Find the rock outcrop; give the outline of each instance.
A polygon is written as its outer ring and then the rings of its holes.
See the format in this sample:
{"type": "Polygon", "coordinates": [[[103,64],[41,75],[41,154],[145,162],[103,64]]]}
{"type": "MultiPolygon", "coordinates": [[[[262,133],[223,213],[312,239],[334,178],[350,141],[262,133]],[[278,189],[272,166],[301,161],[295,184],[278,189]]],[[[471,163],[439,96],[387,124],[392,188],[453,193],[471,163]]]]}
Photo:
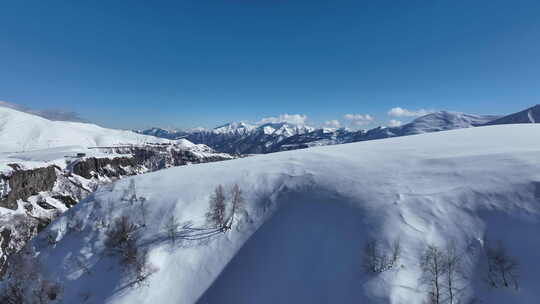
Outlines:
{"type": "Polygon", "coordinates": [[[38,168],[26,169],[17,164],[9,165],[13,170],[5,174],[0,174],[0,227],[0,278],[5,268],[9,256],[22,248],[26,242],[49,224],[53,219],[73,206],[97,189],[99,185],[111,182],[122,177],[154,171],[170,167],[192,164],[228,160],[236,157],[227,154],[215,153],[212,149],[202,146],[196,146],[188,148],[171,145],[146,145],[117,148],[103,148],[104,157],[83,157],[72,161],[63,169],[55,165],[51,165],[38,168]],[[111,157],[106,157],[108,152],[111,157]]]}
{"type": "Polygon", "coordinates": [[[10,190],[5,198],[0,199],[0,207],[11,209],[17,209],[17,200],[26,200],[31,196],[43,191],[51,191],[53,188],[56,181],[56,174],[54,166],[50,166],[48,167],[29,170],[16,170],[9,176],[0,176],[9,187],[10,190]]]}

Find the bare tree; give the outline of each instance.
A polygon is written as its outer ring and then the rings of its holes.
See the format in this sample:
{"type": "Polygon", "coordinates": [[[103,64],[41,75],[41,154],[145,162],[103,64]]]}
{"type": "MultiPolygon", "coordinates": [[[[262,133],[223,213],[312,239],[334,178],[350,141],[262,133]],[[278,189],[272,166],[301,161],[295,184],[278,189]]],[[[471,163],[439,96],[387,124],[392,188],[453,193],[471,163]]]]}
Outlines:
{"type": "Polygon", "coordinates": [[[401,247],[400,240],[396,239],[392,244],[390,248],[386,250],[382,248],[378,241],[374,239],[370,239],[366,244],[364,248],[363,263],[364,270],[369,273],[381,273],[390,270],[396,266],[400,256],[401,252],[401,247]]]}
{"type": "Polygon", "coordinates": [[[453,241],[448,244],[444,250],[432,245],[428,246],[427,250],[422,257],[421,265],[423,274],[422,281],[428,288],[428,304],[458,304],[463,303],[463,293],[466,289],[466,275],[463,267],[462,254],[458,253],[455,243],[453,241]]]}
{"type": "Polygon", "coordinates": [[[176,240],[176,236],[178,231],[179,225],[176,218],[174,214],[172,214],[169,218],[166,223],[165,228],[167,232],[167,236],[170,241],[171,239],[172,244],[175,244],[176,240]]]}
{"type": "Polygon", "coordinates": [[[461,303],[462,294],[466,287],[465,282],[466,276],[462,264],[462,255],[458,254],[455,242],[450,242],[446,248],[443,256],[444,284],[445,303],[454,304],[461,303]]]}
{"type": "Polygon", "coordinates": [[[124,194],[122,198],[123,201],[127,201],[132,205],[138,200],[137,195],[136,185],[134,179],[130,179],[130,181],[128,187],[124,192],[124,194]]]}
{"type": "Polygon", "coordinates": [[[237,183],[232,188],[231,192],[232,202],[232,208],[229,220],[226,229],[230,229],[234,221],[235,216],[244,210],[244,200],[242,191],[237,183]]]}
{"type": "Polygon", "coordinates": [[[141,285],[147,278],[155,272],[152,266],[147,263],[147,250],[143,248],[139,245],[139,239],[138,228],[127,216],[123,216],[116,220],[106,233],[106,237],[105,244],[111,253],[119,255],[120,260],[120,264],[124,266],[125,270],[132,273],[134,277],[134,281],[133,284],[141,285]]]}
{"type": "Polygon", "coordinates": [[[445,273],[444,259],[445,260],[444,254],[437,246],[430,245],[422,257],[421,266],[423,274],[422,277],[422,281],[428,288],[428,304],[439,304],[443,303],[443,284],[445,273]]]}
{"type": "Polygon", "coordinates": [[[223,188],[220,184],[219,186],[215,188],[214,193],[210,200],[210,205],[209,210],[206,215],[206,217],[209,223],[217,227],[224,229],[226,220],[225,216],[226,208],[226,200],[223,188]]]}
{"type": "Polygon", "coordinates": [[[139,209],[141,214],[142,227],[146,227],[147,222],[148,210],[148,209],[145,203],[146,203],[146,198],[144,197],[139,197],[139,199],[138,199],[140,203],[139,209]]]}
{"type": "Polygon", "coordinates": [[[498,242],[496,246],[492,247],[488,244],[486,245],[485,252],[486,253],[488,270],[487,271],[487,281],[492,288],[513,288],[517,290],[519,289],[518,276],[519,265],[517,261],[507,253],[501,242],[498,242]]]}
{"type": "Polygon", "coordinates": [[[114,221],[113,225],[106,231],[105,245],[108,249],[113,250],[120,250],[127,244],[129,240],[134,239],[136,236],[137,226],[131,222],[128,216],[122,216],[114,221]]]}

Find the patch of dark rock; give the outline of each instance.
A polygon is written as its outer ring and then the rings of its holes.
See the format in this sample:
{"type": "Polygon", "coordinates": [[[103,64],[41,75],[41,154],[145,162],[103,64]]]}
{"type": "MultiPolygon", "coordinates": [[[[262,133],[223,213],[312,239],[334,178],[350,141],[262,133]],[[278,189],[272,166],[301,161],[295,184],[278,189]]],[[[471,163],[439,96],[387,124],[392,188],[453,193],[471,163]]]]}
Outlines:
{"type": "Polygon", "coordinates": [[[52,190],[57,178],[55,169],[53,166],[28,170],[14,171],[9,178],[9,183],[10,191],[6,198],[0,200],[0,207],[3,207],[14,210],[17,208],[17,202],[19,199],[25,201],[31,196],[43,191],[50,191],[52,190]]]}
{"type": "Polygon", "coordinates": [[[43,201],[41,200],[36,203],[42,208],[46,210],[50,210],[55,209],[55,207],[45,201],[43,201]]]}
{"type": "Polygon", "coordinates": [[[56,195],[51,197],[62,202],[67,208],[71,208],[73,206],[77,204],[77,201],[70,196],[58,195],[56,195]]]}

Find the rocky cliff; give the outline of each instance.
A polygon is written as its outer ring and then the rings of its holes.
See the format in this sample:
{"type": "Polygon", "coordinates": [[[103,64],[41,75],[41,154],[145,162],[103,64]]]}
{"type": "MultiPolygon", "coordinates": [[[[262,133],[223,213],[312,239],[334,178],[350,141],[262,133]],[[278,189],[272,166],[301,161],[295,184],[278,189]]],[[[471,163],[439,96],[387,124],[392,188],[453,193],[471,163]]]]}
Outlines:
{"type": "Polygon", "coordinates": [[[101,148],[102,152],[110,157],[82,157],[77,159],[69,160],[65,168],[61,168],[55,164],[31,169],[26,169],[18,164],[9,164],[12,169],[9,173],[0,174],[0,277],[3,272],[9,256],[22,248],[26,242],[51,222],[55,218],[96,190],[99,185],[109,183],[119,178],[158,170],[170,167],[232,159],[234,156],[222,153],[215,153],[212,149],[202,146],[197,146],[190,148],[180,147],[173,145],[146,145],[117,148],[101,148]]]}

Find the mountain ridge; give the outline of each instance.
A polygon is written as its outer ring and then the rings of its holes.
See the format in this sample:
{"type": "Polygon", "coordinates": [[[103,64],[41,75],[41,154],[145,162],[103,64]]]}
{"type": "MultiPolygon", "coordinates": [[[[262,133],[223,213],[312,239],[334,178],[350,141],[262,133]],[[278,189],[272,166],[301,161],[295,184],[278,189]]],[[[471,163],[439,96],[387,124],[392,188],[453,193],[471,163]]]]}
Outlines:
{"type": "Polygon", "coordinates": [[[499,118],[489,122],[484,125],[513,124],[532,123],[540,123],[540,104],[537,105],[521,111],[499,118]]]}
{"type": "Polygon", "coordinates": [[[158,128],[154,128],[137,132],[143,134],[157,136],[170,139],[185,138],[195,143],[205,144],[221,152],[244,154],[260,154],[305,148],[315,146],[339,144],[410,135],[481,126],[501,117],[500,115],[477,115],[448,111],[438,111],[417,118],[411,122],[398,127],[378,127],[366,130],[353,130],[342,128],[335,129],[323,128],[315,128],[304,125],[296,125],[289,123],[275,123],[259,125],[253,125],[245,123],[228,123],[213,129],[190,131],[177,130],[173,131],[158,128]]]}

